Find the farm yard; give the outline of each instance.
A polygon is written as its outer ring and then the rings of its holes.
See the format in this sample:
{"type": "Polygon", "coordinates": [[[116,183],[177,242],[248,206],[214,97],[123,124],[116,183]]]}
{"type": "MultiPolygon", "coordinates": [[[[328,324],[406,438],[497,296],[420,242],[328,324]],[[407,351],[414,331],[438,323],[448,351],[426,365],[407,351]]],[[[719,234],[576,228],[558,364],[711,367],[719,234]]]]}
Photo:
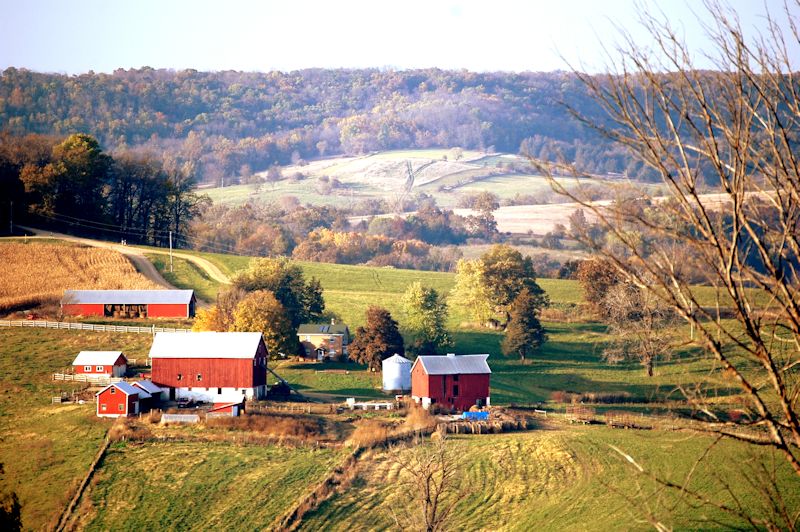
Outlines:
{"type": "MultiPolygon", "coordinates": [[[[699,352],[677,350],[670,359],[658,362],[651,378],[636,364],[609,365],[599,356],[610,338],[604,325],[586,319],[580,286],[576,281],[539,279],[554,305],[543,317],[550,339],[530,361],[499,355],[502,334],[470,325],[465,309],[453,303],[448,321],[458,353],[490,353],[492,405],[518,405],[523,416],[539,407],[551,415],[537,421],[535,430],[502,434],[448,436],[455,453],[462,455],[467,484],[482,487],[459,503],[453,526],[493,529],[579,528],[589,522],[601,527],[646,528],[645,509],[624,501],[643,486],[610,444],[679,482],[708,447],[713,447],[708,462],[720,472],[730,464],[767,462],[784,488],[794,480],[783,461],[767,453],[752,455],[748,448],[728,442],[718,443],[695,432],[660,427],[649,430],[617,430],[604,426],[565,423],[564,411],[582,403],[591,418],[601,421],[612,414],[651,427],[650,414],[690,415],[679,388],[701,381],[716,391],[720,414],[739,407],[733,384],[699,352]]],[[[403,422],[402,412],[317,412],[280,414],[293,422],[270,417],[268,404],[258,406],[237,425],[172,427],[152,424],[146,416],[128,423],[129,439],[112,444],[73,515],[75,528],[99,530],[134,522],[141,527],[163,526],[167,522],[193,528],[200,523],[235,523],[245,528],[258,528],[279,519],[343,462],[349,451],[344,445],[361,425],[379,435],[403,422]],[[157,466],[166,462],[174,464],[169,470],[157,466]],[[253,493],[270,493],[263,497],[247,497],[253,493]]],[[[146,358],[151,340],[149,335],[37,329],[3,329],[0,351],[0,421],[4,436],[0,444],[0,458],[20,498],[26,528],[53,527],[112,425],[94,418],[94,403],[50,405],[50,397],[75,390],[76,384],[51,381],[51,373],[65,369],[78,350],[119,349],[132,358],[146,358]],[[48,483],[44,490],[37,487],[42,478],[48,483]]],[[[297,524],[303,529],[369,529],[390,527],[393,518],[383,510],[387,501],[404,508],[399,474],[383,449],[365,451],[352,468],[353,479],[302,516],[297,524]]],[[[354,329],[363,323],[366,307],[377,300],[401,318],[400,296],[408,284],[417,280],[447,295],[455,282],[453,274],[299,262],[306,276],[320,279],[327,306],[354,329]]],[[[299,392],[312,400],[341,405],[346,398],[386,400],[387,396],[380,388],[380,376],[355,363],[313,363],[279,359],[269,364],[299,392]]],[[[708,506],[688,507],[669,494],[660,494],[653,514],[681,529],[711,520],[732,524],[708,506]]],[[[184,257],[175,257],[175,273],[167,279],[180,288],[195,288],[206,299],[212,301],[221,285],[184,257]]],[[[250,257],[196,253],[229,277],[248,266],[250,257]]],[[[756,490],[742,481],[735,495],[757,513],[767,513],[756,490]]],[[[728,496],[712,474],[695,474],[690,481],[726,501],[728,496]]],[[[716,298],[709,288],[697,288],[702,300],[712,304],[716,298]]],[[[163,254],[148,255],[166,278],[163,254]]],[[[644,489],[656,493],[658,488],[644,483],[644,489]]]]}

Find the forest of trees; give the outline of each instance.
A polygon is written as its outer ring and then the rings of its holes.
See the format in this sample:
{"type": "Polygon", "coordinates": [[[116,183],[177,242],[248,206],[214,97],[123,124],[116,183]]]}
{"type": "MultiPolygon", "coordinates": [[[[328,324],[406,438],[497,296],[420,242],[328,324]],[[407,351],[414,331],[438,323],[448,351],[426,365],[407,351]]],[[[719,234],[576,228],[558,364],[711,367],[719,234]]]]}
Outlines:
{"type": "Polygon", "coordinates": [[[377,150],[460,146],[466,149],[492,149],[554,160],[563,156],[592,173],[614,172],[645,175],[641,163],[633,161],[623,150],[573,118],[562,102],[585,115],[600,117],[600,110],[574,75],[567,73],[479,73],[433,69],[404,71],[311,69],[286,73],[211,72],[159,70],[145,67],[106,74],[87,73],[75,76],[35,72],[11,67],[0,73],[0,121],[8,132],[17,135],[32,133],[63,136],[78,132],[94,135],[105,149],[112,152],[125,148],[144,148],[159,155],[172,167],[191,166],[199,182],[211,182],[313,157],[337,154],[359,154],[377,150]]]}

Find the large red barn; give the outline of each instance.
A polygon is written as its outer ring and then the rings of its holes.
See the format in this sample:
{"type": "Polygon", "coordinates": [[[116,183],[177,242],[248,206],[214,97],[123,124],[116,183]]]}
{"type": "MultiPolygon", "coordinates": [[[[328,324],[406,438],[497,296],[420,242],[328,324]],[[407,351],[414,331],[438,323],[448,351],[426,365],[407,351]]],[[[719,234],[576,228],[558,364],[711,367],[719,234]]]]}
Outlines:
{"type": "Polygon", "coordinates": [[[266,395],[266,378],[268,353],[261,334],[257,332],[195,332],[191,333],[157,333],[150,351],[152,374],[151,380],[159,387],[169,390],[169,400],[185,398],[197,401],[216,403],[222,397],[227,403],[232,395],[250,399],[263,399],[266,395]]]}
{"type": "Polygon", "coordinates": [[[439,404],[447,408],[466,410],[473,406],[490,406],[490,377],[491,371],[487,363],[488,354],[460,355],[449,354],[445,356],[418,356],[411,369],[412,399],[426,408],[433,404],[439,404]]]}
{"type": "Polygon", "coordinates": [[[80,351],[72,364],[74,373],[100,377],[124,377],[127,371],[127,358],[119,351],[80,351]]]}
{"type": "Polygon", "coordinates": [[[125,382],[119,382],[108,385],[96,394],[97,412],[97,417],[126,417],[136,415],[140,413],[140,396],[145,392],[125,382]]]}
{"type": "Polygon", "coordinates": [[[98,316],[132,318],[144,317],[157,318],[187,318],[195,316],[196,299],[193,290],[66,290],[61,303],[62,313],[69,315],[98,316]]]}

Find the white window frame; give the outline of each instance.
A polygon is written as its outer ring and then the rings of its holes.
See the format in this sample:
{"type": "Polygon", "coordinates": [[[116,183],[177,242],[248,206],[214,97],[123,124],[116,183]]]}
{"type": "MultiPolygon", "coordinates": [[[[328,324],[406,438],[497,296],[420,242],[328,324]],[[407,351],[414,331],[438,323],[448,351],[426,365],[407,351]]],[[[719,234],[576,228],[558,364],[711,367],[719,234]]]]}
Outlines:
{"type": "Polygon", "coordinates": [[[101,372],[104,371],[104,366],[100,365],[96,365],[95,367],[95,371],[97,372],[101,372]]]}
{"type": "Polygon", "coordinates": [[[85,365],[83,369],[84,369],[84,372],[92,372],[92,366],[90,365],[85,365]]]}

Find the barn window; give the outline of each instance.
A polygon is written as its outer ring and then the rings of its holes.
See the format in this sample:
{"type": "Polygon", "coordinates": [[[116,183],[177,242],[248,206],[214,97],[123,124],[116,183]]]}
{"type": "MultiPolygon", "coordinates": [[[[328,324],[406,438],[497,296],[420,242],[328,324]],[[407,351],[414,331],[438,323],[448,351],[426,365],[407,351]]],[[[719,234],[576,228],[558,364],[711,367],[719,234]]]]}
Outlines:
{"type": "Polygon", "coordinates": [[[454,382],[458,382],[459,380],[459,374],[454,374],[453,376],[453,380],[454,382]]]}
{"type": "Polygon", "coordinates": [[[456,397],[459,395],[459,389],[458,385],[454,385],[453,388],[453,396],[456,397]]]}
{"type": "Polygon", "coordinates": [[[222,388],[217,388],[217,394],[220,395],[222,394],[222,388]]]}
{"type": "Polygon", "coordinates": [[[101,410],[103,411],[107,411],[107,405],[105,404],[101,404],[101,410]]]}
{"type": "Polygon", "coordinates": [[[116,389],[115,387],[111,387],[110,390],[110,394],[116,394],[116,389]]]}
{"type": "Polygon", "coordinates": [[[121,404],[118,405],[118,410],[122,412],[123,410],[124,412],[125,405],[121,404]]]}
{"type": "Polygon", "coordinates": [[[86,365],[88,366],[84,366],[84,371],[87,372],[91,372],[92,370],[92,366],[86,365]]]}
{"type": "Polygon", "coordinates": [[[99,365],[95,367],[96,371],[100,372],[104,371],[104,366],[100,365],[99,365]]]}
{"type": "Polygon", "coordinates": [[[198,382],[202,381],[202,374],[199,374],[199,372],[196,376],[196,379],[198,382]]]}
{"type": "Polygon", "coordinates": [[[182,379],[182,374],[178,373],[180,374],[177,374],[177,381],[181,381],[182,379]]]}

